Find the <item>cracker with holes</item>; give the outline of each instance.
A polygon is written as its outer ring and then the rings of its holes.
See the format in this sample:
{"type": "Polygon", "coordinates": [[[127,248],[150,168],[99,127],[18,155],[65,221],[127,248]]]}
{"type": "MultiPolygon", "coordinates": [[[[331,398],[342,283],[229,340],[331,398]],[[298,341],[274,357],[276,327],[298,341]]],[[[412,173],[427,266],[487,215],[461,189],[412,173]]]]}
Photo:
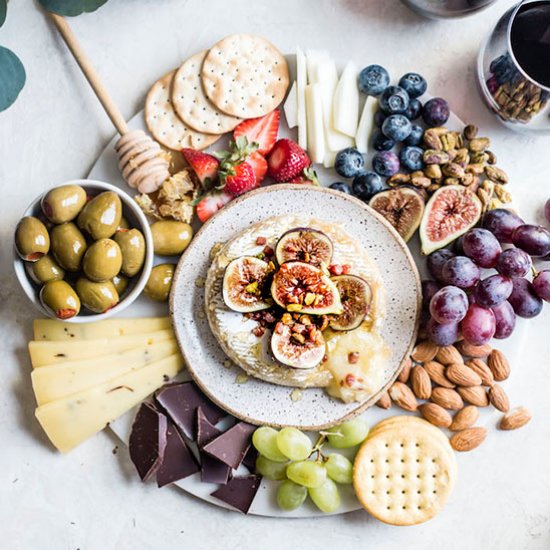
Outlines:
{"type": "Polygon", "coordinates": [[[283,101],[289,84],[289,75],[287,62],[281,52],[264,38],[247,34],[236,34],[223,39],[210,49],[204,60],[201,73],[201,78],[205,94],[218,109],[230,115],[243,118],[253,118],[262,116],[274,110],[283,101]]]}
{"type": "Polygon", "coordinates": [[[145,120],[148,129],[157,141],[166,147],[174,150],[178,150],[184,147],[189,147],[199,150],[204,149],[219,139],[220,135],[213,135],[197,132],[186,126],[178,116],[173,108],[170,95],[172,82],[175,71],[172,71],[156,82],[150,90],[147,96],[145,106],[145,120]]]}
{"type": "Polygon", "coordinates": [[[197,131],[210,134],[221,134],[232,131],[241,121],[241,119],[224,113],[215,107],[205,94],[203,88],[201,78],[201,68],[207,52],[203,51],[186,60],[175,73],[172,85],[171,99],[176,113],[187,126],[197,131]]]}
{"type": "Polygon", "coordinates": [[[404,416],[393,418],[383,422],[373,428],[357,454],[354,465],[354,486],[357,497],[367,512],[383,522],[394,525],[413,525],[425,522],[441,511],[447,501],[456,481],[457,471],[456,461],[448,440],[438,435],[426,421],[404,416]]]}

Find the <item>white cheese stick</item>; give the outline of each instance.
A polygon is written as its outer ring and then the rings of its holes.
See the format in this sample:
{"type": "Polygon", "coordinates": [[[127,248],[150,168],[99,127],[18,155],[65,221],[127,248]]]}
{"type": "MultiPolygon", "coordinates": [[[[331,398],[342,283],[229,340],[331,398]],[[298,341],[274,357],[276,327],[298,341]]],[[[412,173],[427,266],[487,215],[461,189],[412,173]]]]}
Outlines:
{"type": "Polygon", "coordinates": [[[296,81],[298,134],[298,144],[306,151],[308,146],[307,137],[306,103],[305,96],[305,90],[307,83],[307,67],[305,55],[301,49],[297,47],[296,54],[296,63],[297,77],[296,81]]]}
{"type": "Polygon", "coordinates": [[[308,134],[307,138],[309,146],[308,152],[313,163],[323,163],[325,156],[325,141],[323,119],[321,88],[320,83],[310,84],[306,87],[306,106],[308,134]]]}
{"type": "Polygon", "coordinates": [[[357,77],[358,73],[357,66],[352,62],[348,62],[340,78],[335,90],[333,102],[333,125],[334,129],[355,139],[357,129],[359,114],[359,92],[357,84],[357,77]]]}
{"type": "Polygon", "coordinates": [[[283,108],[287,124],[289,128],[293,128],[298,125],[297,110],[298,112],[297,95],[297,88],[296,81],[294,81],[285,101],[283,108]]]}
{"type": "Polygon", "coordinates": [[[374,128],[374,116],[378,109],[378,99],[372,96],[367,96],[358,126],[355,140],[357,149],[364,154],[368,153],[369,141],[374,128]]]}

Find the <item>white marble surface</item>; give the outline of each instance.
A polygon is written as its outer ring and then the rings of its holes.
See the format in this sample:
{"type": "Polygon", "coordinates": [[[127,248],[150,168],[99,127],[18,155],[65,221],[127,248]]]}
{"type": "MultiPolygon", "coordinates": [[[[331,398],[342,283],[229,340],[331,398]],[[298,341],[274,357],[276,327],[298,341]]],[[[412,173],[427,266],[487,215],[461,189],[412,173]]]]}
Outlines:
{"type": "MultiPolygon", "coordinates": [[[[17,0],[10,2],[7,24],[0,30],[0,43],[17,51],[28,71],[28,83],[14,107],[0,115],[0,260],[1,369],[0,402],[0,534],[3,549],[77,549],[120,550],[128,548],[250,549],[325,548],[425,548],[505,550],[550,548],[550,421],[550,338],[550,306],[530,325],[528,342],[506,386],[514,403],[530,406],[535,416],[528,428],[509,435],[492,429],[487,441],[477,452],[459,456],[460,480],[445,512],[427,524],[412,528],[390,528],[359,512],[320,520],[292,521],[244,517],[207,505],[174,489],[161,489],[139,483],[123,450],[113,455],[117,440],[104,432],[65,457],[53,453],[33,416],[33,403],[25,344],[30,337],[33,312],[15,281],[11,266],[11,235],[17,219],[29,201],[46,187],[73,177],[83,177],[114,131],[58,38],[34,3],[17,0]]],[[[520,210],[527,219],[542,221],[542,203],[550,194],[549,138],[531,139],[504,131],[480,103],[474,84],[474,63],[480,40],[511,0],[501,0],[484,13],[460,21],[430,22],[418,18],[395,0],[208,0],[112,0],[98,12],[73,20],[74,28],[127,117],[141,108],[148,85],[192,53],[204,48],[227,33],[242,31],[262,33],[288,53],[298,44],[311,48],[329,48],[338,59],[354,58],[359,64],[382,63],[396,76],[408,70],[417,70],[429,77],[431,93],[448,98],[461,118],[474,121],[492,138],[503,167],[508,170],[520,210]]]]}

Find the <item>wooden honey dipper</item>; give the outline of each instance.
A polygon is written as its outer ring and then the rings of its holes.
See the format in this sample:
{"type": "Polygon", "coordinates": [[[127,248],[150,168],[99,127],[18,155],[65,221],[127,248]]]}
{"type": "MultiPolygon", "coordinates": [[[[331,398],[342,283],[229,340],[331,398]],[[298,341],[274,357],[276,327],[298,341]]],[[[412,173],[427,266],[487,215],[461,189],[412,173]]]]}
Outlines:
{"type": "Polygon", "coordinates": [[[141,130],[130,131],[120,111],[109,94],[98,74],[80,45],[65,18],[49,12],[49,14],[55,25],[113,124],[121,136],[115,145],[115,150],[119,158],[119,168],[128,185],[142,193],[149,193],[157,190],[170,175],[168,157],[157,142],[141,130]]]}

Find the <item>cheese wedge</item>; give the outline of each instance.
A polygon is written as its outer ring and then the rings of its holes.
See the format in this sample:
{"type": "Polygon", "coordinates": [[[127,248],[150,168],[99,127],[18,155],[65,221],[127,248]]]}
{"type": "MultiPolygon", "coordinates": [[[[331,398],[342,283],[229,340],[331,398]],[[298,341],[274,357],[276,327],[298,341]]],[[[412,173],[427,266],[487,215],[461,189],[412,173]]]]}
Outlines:
{"type": "Polygon", "coordinates": [[[148,365],[178,352],[176,341],[168,341],[136,349],[133,349],[101,357],[68,362],[56,365],[40,367],[32,371],[31,379],[38,406],[67,396],[113,379],[130,371],[138,370],[148,365]]]}
{"type": "Polygon", "coordinates": [[[28,347],[33,368],[79,360],[99,357],[131,349],[149,346],[175,338],[172,330],[163,330],[147,334],[140,334],[91,340],[55,341],[30,341],[28,347]]]}
{"type": "Polygon", "coordinates": [[[175,354],[136,371],[129,372],[105,383],[56,401],[38,407],[35,412],[36,417],[52,443],[60,452],[68,452],[102,429],[136,405],[174,376],[183,368],[183,361],[180,354],[175,354]]]}
{"type": "Polygon", "coordinates": [[[171,328],[171,324],[168,317],[161,317],[157,318],[140,318],[110,319],[93,323],[77,324],[63,322],[51,319],[36,319],[33,324],[34,334],[34,340],[76,340],[81,339],[86,340],[104,338],[108,338],[133,334],[141,334],[154,332],[171,328]]]}
{"type": "Polygon", "coordinates": [[[294,81],[287,96],[286,100],[283,107],[287,124],[289,128],[295,128],[298,124],[297,113],[298,109],[297,100],[297,90],[296,81],[294,81]]]}
{"type": "Polygon", "coordinates": [[[296,81],[297,99],[297,111],[298,133],[298,144],[306,151],[308,146],[307,137],[306,103],[305,96],[305,90],[307,83],[307,69],[306,58],[303,52],[300,48],[297,48],[296,53],[296,63],[297,77],[296,81]]]}
{"type": "Polygon", "coordinates": [[[364,154],[368,153],[368,144],[374,128],[374,116],[379,107],[378,99],[372,96],[367,96],[358,126],[355,140],[357,149],[364,154]]]}
{"type": "Polygon", "coordinates": [[[333,101],[333,125],[334,129],[353,138],[356,136],[359,114],[359,92],[357,84],[358,69],[354,62],[348,62],[335,89],[333,101]]]}
{"type": "Polygon", "coordinates": [[[307,138],[309,147],[308,152],[313,163],[323,163],[325,156],[325,140],[324,131],[321,86],[318,82],[314,84],[309,84],[306,88],[306,93],[307,133],[307,138]]]}

